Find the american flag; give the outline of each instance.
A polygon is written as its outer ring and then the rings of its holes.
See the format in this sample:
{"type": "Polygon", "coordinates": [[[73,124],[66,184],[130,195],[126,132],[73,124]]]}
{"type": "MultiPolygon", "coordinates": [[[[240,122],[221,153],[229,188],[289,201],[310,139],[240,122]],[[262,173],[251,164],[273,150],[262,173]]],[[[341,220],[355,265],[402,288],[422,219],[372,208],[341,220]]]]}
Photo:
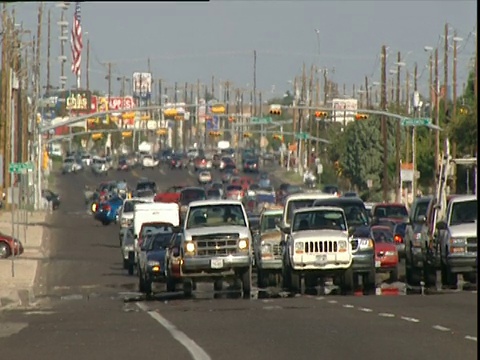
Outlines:
{"type": "Polygon", "coordinates": [[[81,68],[81,53],[83,48],[82,35],[81,21],[80,8],[80,2],[75,2],[75,10],[73,20],[73,24],[71,34],[72,63],[72,67],[71,68],[73,73],[78,77],[80,76],[81,68]]]}

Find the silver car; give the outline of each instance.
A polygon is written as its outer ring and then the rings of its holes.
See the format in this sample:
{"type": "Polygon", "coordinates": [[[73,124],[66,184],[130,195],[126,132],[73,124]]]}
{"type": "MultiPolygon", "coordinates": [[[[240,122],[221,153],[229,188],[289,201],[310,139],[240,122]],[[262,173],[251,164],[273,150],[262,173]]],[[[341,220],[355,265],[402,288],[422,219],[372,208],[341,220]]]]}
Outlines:
{"type": "Polygon", "coordinates": [[[76,172],[81,170],[82,169],[82,165],[73,157],[68,157],[64,159],[62,167],[62,172],[63,174],[72,173],[76,173],[76,172]]]}
{"type": "Polygon", "coordinates": [[[95,157],[92,160],[92,164],[91,169],[92,167],[92,172],[97,175],[107,175],[108,173],[108,167],[109,169],[107,162],[105,158],[95,157]]]}
{"type": "Polygon", "coordinates": [[[127,270],[129,275],[133,275],[134,271],[134,236],[132,228],[122,228],[120,231],[121,250],[123,262],[123,268],[127,270]]]}

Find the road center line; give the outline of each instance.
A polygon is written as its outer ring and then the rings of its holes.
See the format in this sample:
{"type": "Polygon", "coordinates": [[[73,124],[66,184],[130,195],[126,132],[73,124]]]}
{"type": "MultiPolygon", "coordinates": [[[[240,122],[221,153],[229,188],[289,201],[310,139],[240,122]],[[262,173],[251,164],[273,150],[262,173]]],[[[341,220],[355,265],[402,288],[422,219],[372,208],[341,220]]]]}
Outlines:
{"type": "Polygon", "coordinates": [[[467,335],[466,337],[465,335],[465,339],[477,342],[477,337],[475,337],[467,335]]]}
{"type": "Polygon", "coordinates": [[[372,309],[366,308],[358,308],[359,311],[365,312],[369,313],[373,311],[372,309]]]}
{"type": "Polygon", "coordinates": [[[450,331],[450,329],[446,327],[444,327],[440,325],[436,325],[431,327],[433,328],[433,329],[446,332],[446,331],[450,331]]]}
{"type": "Polygon", "coordinates": [[[324,300],[324,297],[317,297],[316,300],[324,300]]]}
{"type": "Polygon", "coordinates": [[[196,343],[186,335],[186,334],[179,330],[171,323],[157,312],[155,311],[150,311],[144,304],[140,303],[135,303],[138,307],[149,315],[167,330],[172,336],[175,339],[185,347],[191,355],[194,360],[211,360],[211,357],[196,343]]]}
{"type": "Polygon", "coordinates": [[[329,300],[328,302],[331,304],[335,304],[338,302],[335,300],[329,300]]]}
{"type": "Polygon", "coordinates": [[[354,308],[354,306],[349,304],[344,304],[343,307],[346,308],[354,308]]]}
{"type": "Polygon", "coordinates": [[[417,323],[421,321],[415,318],[407,317],[402,316],[401,319],[407,321],[417,323]]]}

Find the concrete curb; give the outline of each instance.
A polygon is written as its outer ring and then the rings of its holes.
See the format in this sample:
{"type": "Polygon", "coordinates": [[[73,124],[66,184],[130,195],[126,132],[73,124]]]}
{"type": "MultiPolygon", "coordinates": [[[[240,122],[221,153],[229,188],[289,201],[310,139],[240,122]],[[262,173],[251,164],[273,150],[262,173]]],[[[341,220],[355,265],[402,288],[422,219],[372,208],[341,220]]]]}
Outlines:
{"type": "MultiPolygon", "coordinates": [[[[39,225],[38,222],[43,223],[49,223],[49,212],[44,212],[44,219],[40,221],[31,221],[30,226],[41,226],[41,238],[40,245],[38,248],[38,253],[31,257],[22,257],[25,253],[18,257],[18,261],[24,260],[35,261],[34,269],[34,273],[30,284],[14,285],[9,288],[0,289],[0,311],[19,309],[28,309],[36,306],[37,302],[35,295],[37,285],[38,272],[40,267],[40,263],[44,258],[48,257],[48,250],[46,247],[46,240],[49,234],[47,226],[39,225]]],[[[11,263],[11,259],[5,259],[3,261],[11,263]]],[[[28,248],[28,242],[26,245],[26,253],[28,248]]]]}

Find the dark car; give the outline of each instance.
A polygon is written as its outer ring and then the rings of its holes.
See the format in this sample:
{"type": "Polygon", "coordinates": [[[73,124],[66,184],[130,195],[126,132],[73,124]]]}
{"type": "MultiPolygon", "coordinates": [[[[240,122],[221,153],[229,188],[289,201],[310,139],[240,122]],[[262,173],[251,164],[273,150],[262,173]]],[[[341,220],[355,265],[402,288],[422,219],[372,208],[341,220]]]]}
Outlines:
{"type": "Polygon", "coordinates": [[[124,158],[119,160],[117,168],[118,171],[127,171],[129,170],[129,166],[126,158],[124,158]]]}
{"type": "Polygon", "coordinates": [[[338,186],[334,185],[327,185],[323,187],[322,192],[329,194],[340,194],[338,186]]]}
{"type": "Polygon", "coordinates": [[[54,210],[58,209],[60,205],[60,195],[57,194],[50,190],[47,189],[42,191],[42,197],[44,198],[49,202],[49,206],[54,210]]]}
{"type": "Polygon", "coordinates": [[[222,196],[219,189],[208,189],[207,192],[207,199],[212,200],[219,200],[223,197],[222,196]]]}
{"type": "Polygon", "coordinates": [[[187,158],[182,154],[174,154],[171,159],[170,162],[170,169],[183,169],[187,167],[188,163],[188,158],[187,158]]]}
{"type": "Polygon", "coordinates": [[[142,179],[137,182],[135,190],[138,191],[150,189],[153,193],[156,193],[157,191],[156,183],[153,181],[146,179],[142,179]]]}
{"type": "Polygon", "coordinates": [[[152,284],[155,282],[165,282],[166,279],[165,274],[166,274],[165,261],[166,251],[170,244],[173,233],[173,228],[170,226],[165,226],[146,236],[140,248],[138,264],[139,286],[139,291],[149,295],[152,293],[152,284]]]}
{"type": "Polygon", "coordinates": [[[258,159],[249,159],[243,162],[243,170],[244,172],[257,173],[259,172],[259,164],[258,159]]]}

